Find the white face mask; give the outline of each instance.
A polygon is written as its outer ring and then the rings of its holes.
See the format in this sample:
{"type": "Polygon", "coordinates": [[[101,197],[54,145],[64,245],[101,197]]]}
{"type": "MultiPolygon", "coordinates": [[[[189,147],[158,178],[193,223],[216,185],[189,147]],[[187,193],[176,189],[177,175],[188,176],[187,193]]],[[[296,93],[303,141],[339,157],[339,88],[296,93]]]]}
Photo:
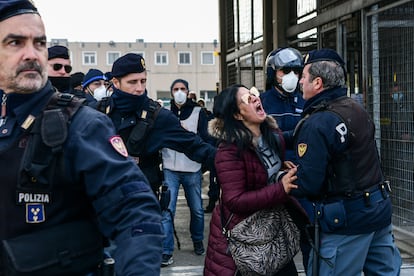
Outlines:
{"type": "Polygon", "coordinates": [[[283,76],[282,79],[282,87],[286,92],[291,93],[295,91],[297,87],[298,81],[299,80],[296,74],[292,71],[290,73],[283,76]]]}
{"type": "Polygon", "coordinates": [[[187,94],[183,91],[181,90],[177,90],[179,91],[174,92],[173,97],[174,95],[174,100],[177,104],[182,105],[186,102],[187,98],[187,94]]]}
{"type": "Polygon", "coordinates": [[[101,86],[97,88],[93,91],[93,95],[96,100],[98,100],[98,101],[107,96],[106,86],[102,85],[101,86]]]}

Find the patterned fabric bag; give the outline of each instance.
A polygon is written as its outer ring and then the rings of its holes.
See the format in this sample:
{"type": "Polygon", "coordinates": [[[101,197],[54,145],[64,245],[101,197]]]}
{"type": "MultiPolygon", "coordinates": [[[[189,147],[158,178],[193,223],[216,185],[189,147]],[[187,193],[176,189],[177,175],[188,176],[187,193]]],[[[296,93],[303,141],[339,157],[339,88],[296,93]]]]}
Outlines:
{"type": "Polygon", "coordinates": [[[273,275],[286,265],[297,253],[300,248],[300,230],[293,221],[285,206],[280,206],[275,208],[258,211],[237,224],[230,231],[225,228],[234,214],[232,214],[225,225],[223,225],[223,232],[226,236],[229,242],[229,250],[234,260],[238,270],[243,275],[273,275]]]}

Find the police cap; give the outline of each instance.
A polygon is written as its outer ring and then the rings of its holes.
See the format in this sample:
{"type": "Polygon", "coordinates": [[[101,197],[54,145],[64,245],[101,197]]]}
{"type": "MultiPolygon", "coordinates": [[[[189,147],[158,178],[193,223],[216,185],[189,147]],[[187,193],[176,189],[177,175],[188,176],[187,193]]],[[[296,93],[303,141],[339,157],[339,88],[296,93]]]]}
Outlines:
{"type": "Polygon", "coordinates": [[[85,75],[83,72],[76,72],[70,75],[70,80],[72,87],[75,87],[81,85],[83,81],[83,79],[85,75]]]}
{"type": "Polygon", "coordinates": [[[341,65],[342,67],[346,66],[344,61],[339,55],[337,52],[331,49],[327,48],[322,48],[324,49],[310,51],[305,57],[304,60],[304,65],[320,61],[334,61],[341,65]]]}
{"type": "Polygon", "coordinates": [[[67,47],[59,45],[55,45],[48,48],[48,60],[55,59],[53,58],[58,58],[69,59],[69,51],[67,47]]]}
{"type": "Polygon", "coordinates": [[[4,20],[14,16],[23,14],[32,13],[38,14],[37,8],[36,8],[32,2],[33,1],[25,0],[0,0],[0,22],[4,20]]]}
{"type": "Polygon", "coordinates": [[[105,76],[108,81],[111,81],[112,79],[112,74],[109,70],[108,72],[104,73],[105,76]]]}
{"type": "Polygon", "coordinates": [[[90,69],[84,77],[83,79],[82,86],[84,88],[94,81],[99,80],[107,80],[103,72],[97,69],[90,69]]]}
{"type": "Polygon", "coordinates": [[[128,74],[135,73],[140,73],[145,71],[146,70],[145,61],[143,57],[141,55],[133,53],[129,53],[117,59],[113,64],[112,71],[111,70],[112,76],[113,77],[122,77],[128,74]]]}

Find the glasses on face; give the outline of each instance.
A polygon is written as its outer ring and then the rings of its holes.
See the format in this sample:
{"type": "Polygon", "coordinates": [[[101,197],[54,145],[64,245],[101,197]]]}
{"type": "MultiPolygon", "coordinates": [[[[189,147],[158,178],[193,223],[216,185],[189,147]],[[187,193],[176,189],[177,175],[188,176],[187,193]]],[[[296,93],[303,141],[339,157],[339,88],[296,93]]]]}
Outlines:
{"type": "Polygon", "coordinates": [[[288,74],[292,71],[296,74],[300,74],[301,72],[301,70],[297,68],[296,68],[284,67],[286,68],[281,68],[281,69],[284,74],[288,74]]]}
{"type": "Polygon", "coordinates": [[[249,91],[249,93],[247,93],[241,96],[241,102],[246,103],[244,104],[249,104],[253,102],[260,94],[256,87],[252,87],[249,91]]]}
{"type": "Polygon", "coordinates": [[[54,71],[58,71],[62,69],[63,66],[64,68],[64,69],[66,73],[70,73],[72,70],[72,66],[68,65],[58,64],[60,63],[56,63],[52,65],[54,71]]]}

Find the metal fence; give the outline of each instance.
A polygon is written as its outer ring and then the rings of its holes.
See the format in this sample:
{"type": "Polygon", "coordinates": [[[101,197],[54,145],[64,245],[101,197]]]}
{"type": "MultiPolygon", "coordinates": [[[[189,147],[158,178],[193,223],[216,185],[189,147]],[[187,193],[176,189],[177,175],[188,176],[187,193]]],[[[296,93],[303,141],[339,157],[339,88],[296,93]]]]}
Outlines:
{"type": "Polygon", "coordinates": [[[385,8],[374,7],[367,14],[367,77],[367,107],[372,114],[377,124],[377,141],[384,171],[386,178],[390,180],[392,189],[393,213],[393,221],[394,225],[414,234],[414,116],[414,57],[413,53],[414,35],[414,1],[400,1],[395,5],[390,5],[385,8]]]}

